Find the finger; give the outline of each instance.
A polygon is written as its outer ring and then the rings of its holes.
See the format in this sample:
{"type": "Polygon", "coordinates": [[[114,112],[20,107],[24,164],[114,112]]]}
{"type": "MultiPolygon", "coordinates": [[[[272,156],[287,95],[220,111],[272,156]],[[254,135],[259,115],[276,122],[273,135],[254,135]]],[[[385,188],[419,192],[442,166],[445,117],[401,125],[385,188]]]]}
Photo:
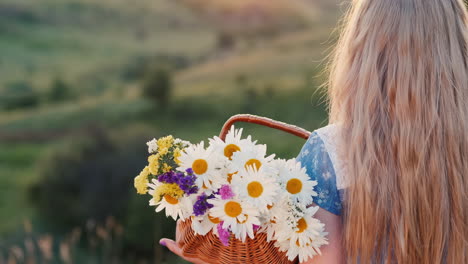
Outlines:
{"type": "Polygon", "coordinates": [[[183,253],[182,250],[175,241],[168,239],[163,238],[163,239],[160,240],[160,244],[167,247],[167,248],[175,254],[181,257],[183,257],[183,253]]]}
{"type": "Polygon", "coordinates": [[[179,256],[185,260],[192,263],[197,264],[205,264],[207,263],[197,258],[188,257],[184,256],[183,251],[178,245],[175,241],[169,239],[165,239],[165,238],[160,240],[160,244],[167,247],[170,251],[179,256]]]}
{"type": "Polygon", "coordinates": [[[180,242],[182,233],[181,230],[181,223],[182,225],[180,218],[176,223],[176,237],[175,242],[176,240],[179,244],[180,242]]]}

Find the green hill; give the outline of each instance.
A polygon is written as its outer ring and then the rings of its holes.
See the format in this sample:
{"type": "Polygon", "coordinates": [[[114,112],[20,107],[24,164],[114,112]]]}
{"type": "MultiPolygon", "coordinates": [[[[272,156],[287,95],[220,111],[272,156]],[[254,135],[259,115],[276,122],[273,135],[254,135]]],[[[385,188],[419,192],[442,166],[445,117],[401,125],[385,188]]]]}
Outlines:
{"type": "MultiPolygon", "coordinates": [[[[293,0],[258,1],[258,5],[244,9],[230,5],[237,1],[187,0],[104,0],[100,1],[90,0],[2,0],[0,5],[0,103],[5,98],[12,98],[22,91],[33,92],[39,98],[33,107],[0,111],[0,184],[6,191],[0,193],[0,218],[9,220],[0,222],[0,234],[16,229],[23,219],[33,217],[35,213],[25,197],[29,184],[38,178],[36,167],[43,154],[73,137],[89,125],[98,125],[115,132],[143,129],[148,133],[173,133],[190,140],[199,140],[217,133],[222,123],[229,115],[241,112],[252,112],[313,129],[325,120],[325,106],[318,104],[320,95],[312,97],[322,79],[317,75],[323,68],[324,59],[335,37],[331,34],[340,11],[337,0],[293,0]],[[153,63],[172,64],[174,69],[174,105],[170,117],[147,112],[153,108],[141,95],[141,83],[146,66],[153,63]],[[72,99],[51,103],[46,97],[56,79],[63,81],[71,91],[72,99]],[[217,2],[211,10],[202,5],[217,2]],[[229,16],[220,16],[222,10],[227,10],[229,16]],[[255,22],[260,27],[252,29],[249,25],[255,22]]],[[[258,134],[280,154],[292,154],[300,144],[300,139],[291,143],[276,141],[280,134],[258,129],[258,134]]],[[[243,3],[251,4],[256,1],[248,0],[243,3]]]]}
{"type": "Polygon", "coordinates": [[[172,1],[162,0],[132,2],[115,0],[102,1],[74,0],[64,1],[56,0],[30,1],[6,0],[0,3],[0,49],[2,53],[0,64],[0,80],[4,84],[20,79],[31,81],[38,90],[48,86],[50,79],[58,75],[73,83],[79,83],[84,92],[92,92],[92,86],[99,82],[112,83],[124,66],[143,56],[154,56],[160,54],[176,54],[193,58],[209,51],[213,41],[213,32],[207,24],[203,24],[190,11],[172,1]]]}
{"type": "MultiPolygon", "coordinates": [[[[228,64],[224,71],[230,70],[233,63],[249,72],[251,66],[259,69],[266,65],[276,71],[288,70],[291,64],[309,64],[321,57],[304,54],[288,54],[285,49],[293,50],[301,44],[304,50],[313,54],[323,50],[321,44],[327,37],[337,12],[314,2],[310,4],[303,0],[289,1],[263,1],[247,10],[238,8],[230,12],[226,11],[226,4],[233,1],[216,1],[215,7],[208,5],[211,1],[203,0],[194,1],[146,0],[130,2],[121,0],[94,1],[90,0],[70,0],[66,1],[54,0],[33,1],[21,0],[4,0],[0,5],[0,49],[2,53],[0,60],[0,87],[18,80],[31,82],[34,89],[41,91],[48,88],[52,80],[57,76],[74,84],[81,93],[94,96],[110,88],[125,86],[121,80],[126,78],[132,66],[147,58],[162,60],[169,58],[182,60],[198,64],[188,71],[203,71],[219,62],[221,66],[228,64]],[[264,29],[268,26],[277,33],[264,39],[255,39],[255,28],[247,30],[253,36],[249,39],[243,38],[234,49],[220,50],[217,46],[220,33],[231,32],[235,38],[240,28],[252,28],[253,21],[264,29]],[[284,56],[292,55],[286,64],[282,64],[284,56]],[[290,24],[301,24],[300,28],[291,28],[290,24]],[[297,37],[298,32],[310,36],[297,37]],[[197,70],[199,61],[204,65],[197,70]],[[230,16],[219,16],[227,12],[230,16]],[[210,6],[209,12],[203,7],[210,6]],[[247,67],[242,66],[244,60],[247,67]]],[[[224,77],[214,73],[218,79],[224,77]]],[[[242,3],[256,2],[248,0],[242,3]]]]}

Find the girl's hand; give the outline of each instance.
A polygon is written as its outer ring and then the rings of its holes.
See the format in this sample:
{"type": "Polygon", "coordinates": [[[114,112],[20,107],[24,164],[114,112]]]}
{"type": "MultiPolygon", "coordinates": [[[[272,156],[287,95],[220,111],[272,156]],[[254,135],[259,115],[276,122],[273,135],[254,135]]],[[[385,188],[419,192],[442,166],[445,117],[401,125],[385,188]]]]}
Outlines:
{"type": "Polygon", "coordinates": [[[208,263],[201,260],[201,259],[189,257],[184,256],[184,253],[182,249],[179,245],[180,240],[181,236],[180,224],[180,220],[177,221],[176,234],[176,241],[174,241],[170,239],[164,238],[160,240],[160,244],[167,247],[168,249],[185,260],[195,264],[208,264],[208,263]]]}

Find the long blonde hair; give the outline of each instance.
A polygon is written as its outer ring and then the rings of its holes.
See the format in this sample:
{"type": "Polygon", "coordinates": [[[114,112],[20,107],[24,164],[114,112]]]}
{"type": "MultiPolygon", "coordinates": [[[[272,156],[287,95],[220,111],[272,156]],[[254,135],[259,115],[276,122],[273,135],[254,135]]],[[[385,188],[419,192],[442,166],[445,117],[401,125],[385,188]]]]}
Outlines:
{"type": "Polygon", "coordinates": [[[463,0],[354,0],[345,18],[342,32],[330,68],[329,88],[330,106],[330,122],[343,124],[343,138],[346,143],[343,154],[348,164],[347,179],[351,186],[345,191],[344,218],[344,245],[349,263],[468,263],[468,15],[463,0]]]}

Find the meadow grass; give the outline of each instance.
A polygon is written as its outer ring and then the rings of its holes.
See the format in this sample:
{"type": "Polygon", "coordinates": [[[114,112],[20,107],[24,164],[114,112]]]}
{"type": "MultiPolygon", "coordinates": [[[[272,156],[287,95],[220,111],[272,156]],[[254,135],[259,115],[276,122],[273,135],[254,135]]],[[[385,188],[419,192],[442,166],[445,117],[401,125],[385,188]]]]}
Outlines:
{"type": "MultiPolygon", "coordinates": [[[[189,57],[194,57],[208,52],[214,45],[214,33],[211,28],[201,23],[200,19],[186,8],[168,0],[139,1],[130,5],[126,2],[118,0],[104,1],[72,0],[66,1],[47,0],[39,2],[6,0],[0,4],[0,10],[12,15],[0,17],[0,48],[2,52],[2,59],[0,63],[0,87],[18,79],[30,81],[37,90],[45,89],[53,77],[59,75],[73,83],[83,85],[83,80],[87,75],[107,69],[114,74],[119,70],[115,65],[123,65],[136,56],[156,54],[179,54],[189,57]]],[[[107,78],[114,77],[108,74],[107,78]]]]}
{"type": "Polygon", "coordinates": [[[24,220],[33,217],[34,212],[27,200],[27,188],[33,181],[37,180],[38,175],[35,170],[35,165],[37,161],[46,150],[51,147],[51,144],[37,143],[7,143],[1,142],[0,147],[0,217],[3,221],[0,221],[0,234],[4,234],[5,232],[15,230],[20,227],[24,220]]]}
{"type": "MultiPolygon", "coordinates": [[[[65,79],[79,96],[77,99],[56,104],[44,103],[38,108],[0,112],[0,131],[4,133],[44,133],[64,132],[61,138],[38,142],[32,141],[0,142],[0,236],[19,230],[24,219],[35,219],[37,215],[27,198],[28,187],[39,177],[37,170],[41,157],[63,141],[74,140],[73,133],[89,125],[98,125],[124,137],[128,131],[142,130],[157,135],[171,134],[195,143],[218,134],[224,122],[233,114],[246,113],[261,115],[303,127],[311,131],[326,124],[326,106],[322,99],[323,91],[317,88],[324,78],[318,74],[323,68],[323,60],[333,42],[332,29],[335,25],[336,9],[330,8],[330,0],[300,1],[313,8],[307,14],[310,24],[300,30],[282,33],[267,39],[241,40],[230,50],[221,50],[216,47],[218,28],[179,1],[165,0],[146,0],[131,2],[120,0],[95,1],[91,0],[46,0],[39,2],[24,0],[3,0],[0,9],[13,6],[30,15],[36,22],[0,18],[0,49],[2,53],[0,64],[0,94],[3,86],[18,79],[31,82],[33,88],[41,92],[46,92],[55,76],[65,79]],[[140,57],[146,58],[162,54],[181,57],[189,61],[188,67],[174,72],[173,102],[167,111],[158,110],[147,100],[141,98],[141,80],[126,81],[121,79],[122,70],[133,60],[140,57]],[[103,92],[92,92],[95,86],[103,92]],[[246,78],[243,83],[238,82],[240,77],[246,78]]],[[[250,124],[237,124],[245,129],[245,134],[250,134],[261,143],[268,144],[268,152],[283,158],[295,158],[305,140],[272,129],[250,124]]],[[[167,263],[179,263],[172,258],[167,263]]]]}

